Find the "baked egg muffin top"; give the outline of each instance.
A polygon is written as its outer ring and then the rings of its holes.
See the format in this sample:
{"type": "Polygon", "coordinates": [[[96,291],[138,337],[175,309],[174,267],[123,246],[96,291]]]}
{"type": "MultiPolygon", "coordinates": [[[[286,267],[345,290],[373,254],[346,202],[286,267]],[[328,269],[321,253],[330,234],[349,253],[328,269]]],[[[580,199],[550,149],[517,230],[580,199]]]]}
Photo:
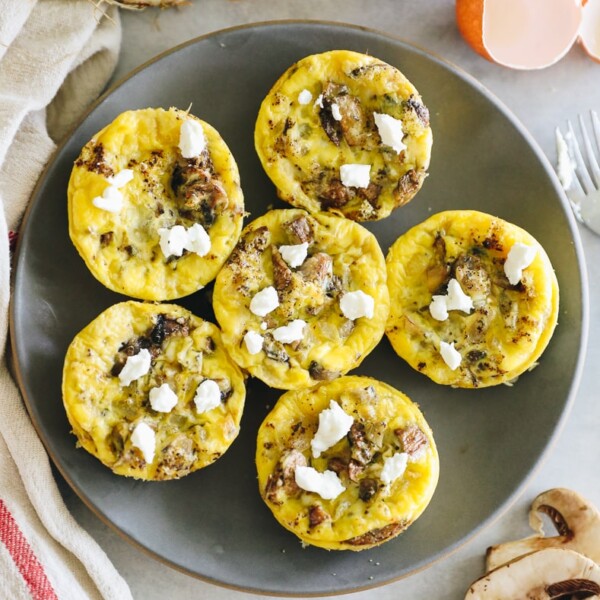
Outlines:
{"type": "Polygon", "coordinates": [[[323,213],[312,215],[301,209],[271,210],[247,225],[238,244],[216,279],[213,296],[213,306],[217,320],[221,327],[224,343],[235,362],[271,387],[289,389],[308,387],[325,380],[333,379],[357,366],[382,338],[389,309],[389,303],[384,256],[374,235],[360,225],[347,219],[323,213]]]}
{"type": "Polygon", "coordinates": [[[214,462],[227,450],[238,434],[245,398],[244,376],[224,349],[218,328],[181,307],[169,304],[151,304],[129,301],[111,306],[77,334],[68,349],[64,364],[62,390],[67,416],[79,444],[117,474],[148,480],[177,479],[214,462]]]}
{"type": "Polygon", "coordinates": [[[367,377],[347,376],[309,390],[289,391],[282,395],[259,429],[256,456],[259,489],[263,499],[279,523],[295,534],[305,543],[332,550],[362,550],[388,541],[403,531],[421,515],[432,497],[438,481],[439,461],[432,431],[417,406],[403,393],[384,383],[367,377]]]}
{"type": "Polygon", "coordinates": [[[535,365],[550,340],[557,322],[559,299],[558,283],[548,256],[540,244],[525,230],[500,218],[472,210],[453,210],[436,214],[398,238],[388,253],[387,262],[391,308],[386,333],[395,351],[413,367],[438,383],[467,388],[477,388],[510,382],[535,365]]]}
{"type": "Polygon", "coordinates": [[[430,158],[432,138],[428,111],[416,89],[398,69],[374,57],[346,50],[336,50],[306,57],[288,69],[279,79],[262,102],[255,127],[255,146],[263,167],[283,200],[312,212],[330,211],[357,221],[377,220],[388,216],[392,210],[409,202],[420,188],[426,176],[430,158]]]}
{"type": "Polygon", "coordinates": [[[207,123],[184,111],[176,109],[149,108],[124,112],[92,138],[83,148],[73,167],[68,188],[69,233],[73,242],[92,274],[109,289],[135,298],[149,300],[170,300],[191,294],[212,281],[236,243],[242,228],[244,206],[237,165],[227,146],[217,131],[207,123]]]}

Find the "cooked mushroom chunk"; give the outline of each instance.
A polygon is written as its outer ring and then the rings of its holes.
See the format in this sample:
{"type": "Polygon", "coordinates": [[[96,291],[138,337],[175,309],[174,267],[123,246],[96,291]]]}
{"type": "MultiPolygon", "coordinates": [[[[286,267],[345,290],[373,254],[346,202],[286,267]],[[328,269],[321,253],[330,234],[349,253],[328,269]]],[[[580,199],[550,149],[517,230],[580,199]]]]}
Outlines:
{"type": "Polygon", "coordinates": [[[596,598],[600,596],[600,567],[590,559],[574,551],[554,548],[548,548],[521,557],[489,572],[471,585],[465,596],[465,600],[521,600],[525,598],[536,600],[552,600],[578,598],[596,598]]]}
{"type": "Polygon", "coordinates": [[[600,565],[600,513],[593,505],[574,491],[563,488],[555,488],[538,495],[532,504],[529,517],[530,525],[538,534],[521,540],[504,543],[490,547],[487,552],[487,569],[491,570],[520,556],[546,548],[560,548],[573,550],[587,556],[600,565]],[[555,525],[558,535],[553,537],[544,537],[542,515],[547,515],[555,525]]]}

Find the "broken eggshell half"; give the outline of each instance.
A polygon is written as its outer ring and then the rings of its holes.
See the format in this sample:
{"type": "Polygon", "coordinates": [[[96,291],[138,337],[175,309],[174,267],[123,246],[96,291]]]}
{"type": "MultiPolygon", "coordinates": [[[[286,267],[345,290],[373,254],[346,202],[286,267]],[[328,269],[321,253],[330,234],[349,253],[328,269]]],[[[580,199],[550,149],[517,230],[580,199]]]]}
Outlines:
{"type": "MultiPolygon", "coordinates": [[[[515,69],[539,69],[547,67],[555,63],[567,53],[578,37],[583,16],[581,0],[554,0],[550,3],[546,0],[456,0],[456,17],[459,30],[467,43],[477,52],[492,62],[515,69]]],[[[590,4],[597,4],[600,0],[589,0],[590,4]]],[[[588,9],[589,14],[598,9],[588,9]]]]}
{"type": "Polygon", "coordinates": [[[579,42],[589,56],[597,62],[600,62],[600,0],[584,0],[582,12],[582,21],[580,29],[579,42]]]}
{"type": "Polygon", "coordinates": [[[533,501],[529,515],[529,524],[536,534],[530,537],[493,546],[487,549],[486,564],[488,572],[522,555],[548,548],[570,549],[584,555],[600,565],[600,514],[595,506],[574,491],[564,488],[554,488],[540,494],[533,501]],[[542,514],[548,516],[557,530],[558,536],[544,537],[542,514]]]}
{"type": "Polygon", "coordinates": [[[559,598],[597,598],[600,594],[600,567],[592,560],[572,550],[552,548],[548,548],[518,558],[489,572],[474,582],[466,593],[465,600],[521,600],[528,598],[539,600],[555,600],[559,598]]]}

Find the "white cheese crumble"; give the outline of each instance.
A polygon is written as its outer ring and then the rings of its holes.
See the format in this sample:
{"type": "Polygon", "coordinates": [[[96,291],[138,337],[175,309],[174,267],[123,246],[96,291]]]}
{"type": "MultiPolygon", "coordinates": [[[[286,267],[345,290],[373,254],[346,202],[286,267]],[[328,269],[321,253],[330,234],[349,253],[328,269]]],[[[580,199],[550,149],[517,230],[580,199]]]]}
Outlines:
{"type": "Polygon", "coordinates": [[[303,105],[307,105],[311,102],[312,98],[312,94],[308,89],[304,89],[299,93],[298,98],[298,100],[299,104],[303,105]]]}
{"type": "Polygon", "coordinates": [[[129,169],[122,169],[121,171],[112,176],[107,178],[107,180],[112,187],[120,188],[125,186],[128,183],[134,178],[134,174],[133,170],[129,169]]]}
{"type": "Polygon", "coordinates": [[[522,243],[518,242],[511,247],[504,265],[504,271],[511,285],[515,285],[519,283],[522,277],[522,273],[524,269],[531,265],[537,254],[537,249],[522,243]]]}
{"type": "Polygon", "coordinates": [[[340,178],[343,185],[347,187],[367,188],[370,183],[370,173],[371,165],[355,164],[345,164],[340,167],[340,178]]]}
{"type": "Polygon", "coordinates": [[[556,137],[558,161],[557,164],[557,175],[563,187],[563,189],[568,190],[571,186],[573,182],[573,173],[576,167],[570,155],[568,144],[558,128],[556,128],[556,137]]]}
{"type": "Polygon", "coordinates": [[[297,466],[295,470],[295,480],[297,485],[304,490],[317,493],[324,499],[330,500],[334,499],[345,490],[339,478],[335,472],[327,470],[322,473],[311,467],[301,466],[297,466]]]}
{"type": "Polygon", "coordinates": [[[283,259],[290,267],[295,268],[300,267],[306,258],[308,250],[308,242],[304,242],[296,245],[283,245],[279,247],[279,251],[283,259]]]}
{"type": "Polygon", "coordinates": [[[274,310],[279,306],[279,301],[277,293],[273,286],[270,286],[255,294],[250,303],[250,311],[255,315],[263,317],[274,310]]]}
{"type": "Polygon", "coordinates": [[[303,339],[304,333],[304,329],[307,324],[304,320],[297,319],[288,323],[288,325],[276,328],[273,332],[273,336],[275,340],[285,344],[295,342],[303,339]]]}
{"type": "Polygon", "coordinates": [[[133,431],[131,435],[131,442],[132,446],[138,448],[142,453],[145,462],[149,464],[153,462],[154,459],[156,439],[155,432],[149,425],[143,422],[140,422],[133,431]]]}
{"type": "Polygon", "coordinates": [[[181,225],[176,225],[170,228],[159,228],[158,231],[160,238],[159,242],[162,253],[165,257],[174,256],[181,257],[187,240],[186,228],[181,225]]]}
{"type": "Polygon", "coordinates": [[[122,386],[128,386],[133,381],[148,373],[151,365],[151,353],[146,349],[141,349],[138,354],[128,357],[118,377],[122,386]]]}
{"type": "Polygon", "coordinates": [[[320,94],[316,99],[314,103],[314,106],[317,106],[321,108],[324,108],[323,101],[323,94],[320,94]]]}
{"type": "Polygon", "coordinates": [[[248,331],[244,336],[244,341],[246,348],[251,355],[258,354],[262,350],[264,339],[261,335],[256,332],[252,331],[248,331]]]}
{"type": "Polygon", "coordinates": [[[432,317],[439,321],[445,321],[448,317],[448,311],[453,310],[459,310],[466,313],[470,313],[473,308],[473,302],[469,295],[464,293],[458,281],[453,278],[448,283],[446,295],[434,295],[429,307],[432,317]]]}
{"type": "Polygon", "coordinates": [[[312,453],[314,458],[318,458],[322,452],[326,450],[335,444],[347,434],[353,423],[353,417],[347,414],[335,400],[331,400],[328,408],[320,412],[318,429],[311,442],[312,453]]]}
{"type": "Polygon", "coordinates": [[[194,402],[198,413],[205,413],[215,408],[221,404],[221,393],[217,383],[209,379],[205,379],[198,387],[194,398],[194,402]]]}
{"type": "Polygon", "coordinates": [[[340,121],[342,120],[342,116],[339,105],[336,103],[332,103],[331,106],[331,112],[333,117],[336,121],[340,121]]]}
{"type": "Polygon", "coordinates": [[[201,224],[196,223],[187,229],[181,225],[176,225],[170,228],[159,228],[158,233],[160,237],[159,244],[165,257],[174,256],[178,257],[182,256],[184,249],[204,257],[210,250],[211,246],[211,241],[208,234],[201,224]]]}
{"type": "Polygon", "coordinates": [[[408,147],[402,141],[404,134],[401,121],[389,115],[380,113],[374,113],[375,123],[378,129],[379,134],[384,145],[392,147],[398,154],[408,147]]]}
{"type": "Polygon", "coordinates": [[[354,320],[363,317],[372,318],[374,313],[374,298],[360,290],[348,292],[343,295],[340,300],[340,307],[344,316],[349,319],[354,320]]]}
{"type": "Polygon", "coordinates": [[[109,185],[103,192],[102,196],[97,196],[92,200],[92,204],[96,207],[103,210],[117,214],[121,211],[123,204],[123,195],[121,191],[115,187],[109,185]]]}
{"type": "Polygon", "coordinates": [[[196,223],[187,230],[187,241],[184,248],[202,257],[206,255],[211,250],[211,241],[209,235],[201,224],[196,223]]]}
{"type": "Polygon", "coordinates": [[[199,156],[206,147],[206,141],[201,123],[192,118],[185,119],[180,128],[179,148],[183,157],[186,158],[193,158],[199,156]]]}
{"type": "Polygon", "coordinates": [[[433,318],[439,321],[445,321],[448,317],[447,296],[439,295],[434,295],[431,302],[429,306],[430,313],[433,318]]]}
{"type": "Polygon", "coordinates": [[[98,208],[115,214],[121,211],[123,204],[123,195],[119,188],[123,187],[133,179],[135,173],[130,169],[122,169],[119,173],[107,178],[109,185],[103,192],[102,196],[97,196],[92,200],[92,204],[98,208]]]}
{"type": "Polygon", "coordinates": [[[460,353],[454,348],[454,343],[449,344],[445,342],[441,341],[440,344],[440,353],[444,361],[451,370],[456,370],[460,365],[462,361],[462,357],[460,353]]]}
{"type": "Polygon", "coordinates": [[[395,453],[393,456],[385,458],[380,477],[383,483],[386,485],[391,483],[403,475],[405,471],[408,461],[408,454],[403,452],[401,453],[395,453]]]}
{"type": "Polygon", "coordinates": [[[168,413],[175,407],[178,401],[177,395],[166,382],[162,384],[163,385],[151,389],[149,393],[149,399],[152,409],[156,411],[168,413]]]}

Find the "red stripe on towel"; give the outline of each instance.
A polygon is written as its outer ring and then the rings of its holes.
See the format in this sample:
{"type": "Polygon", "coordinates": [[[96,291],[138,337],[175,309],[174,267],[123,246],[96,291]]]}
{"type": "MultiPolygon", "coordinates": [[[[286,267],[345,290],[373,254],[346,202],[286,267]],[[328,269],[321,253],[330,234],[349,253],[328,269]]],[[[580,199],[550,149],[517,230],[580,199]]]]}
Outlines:
{"type": "Polygon", "coordinates": [[[59,600],[41,565],[15,520],[3,501],[0,498],[0,539],[8,550],[14,562],[30,590],[33,600],[59,600]]]}

